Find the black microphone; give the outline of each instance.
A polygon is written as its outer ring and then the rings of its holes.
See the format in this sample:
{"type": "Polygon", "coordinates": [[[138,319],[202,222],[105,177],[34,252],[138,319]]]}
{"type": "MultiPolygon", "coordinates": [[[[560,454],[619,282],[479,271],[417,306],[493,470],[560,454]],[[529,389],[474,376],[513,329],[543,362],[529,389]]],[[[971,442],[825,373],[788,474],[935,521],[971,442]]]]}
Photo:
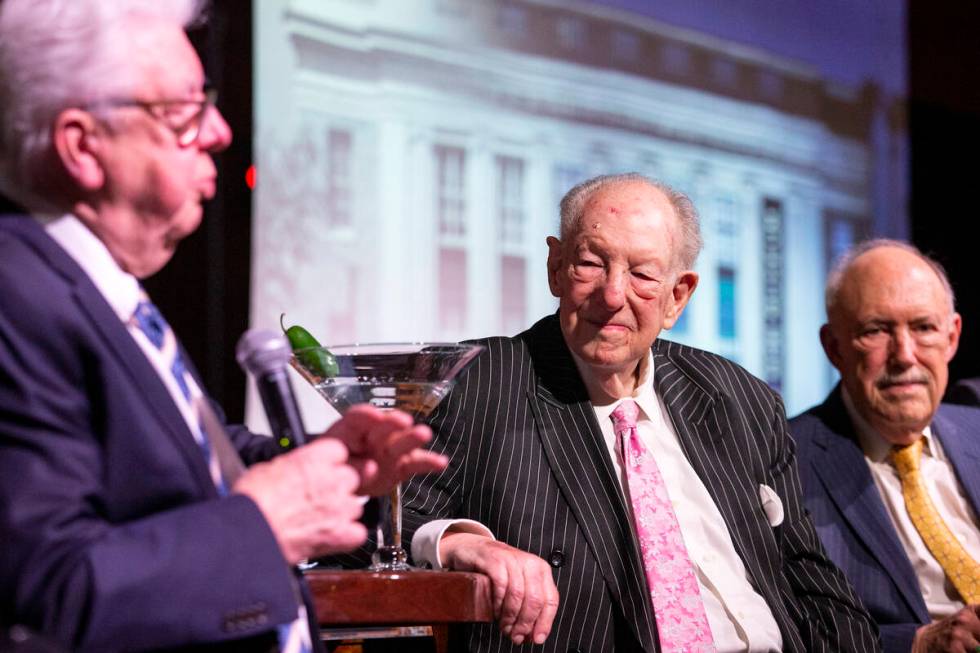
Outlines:
{"type": "Polygon", "coordinates": [[[242,369],[254,376],[265,412],[272,432],[283,451],[305,444],[306,435],[298,406],[287,374],[287,365],[292,352],[286,337],[267,330],[251,329],[243,334],[236,347],[236,358],[242,369]]]}

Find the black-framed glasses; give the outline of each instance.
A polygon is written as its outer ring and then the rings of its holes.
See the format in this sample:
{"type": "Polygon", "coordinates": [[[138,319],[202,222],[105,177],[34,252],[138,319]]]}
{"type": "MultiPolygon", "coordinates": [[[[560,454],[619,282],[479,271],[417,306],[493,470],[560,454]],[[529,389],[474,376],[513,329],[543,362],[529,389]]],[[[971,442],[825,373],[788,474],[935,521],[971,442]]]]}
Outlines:
{"type": "Polygon", "coordinates": [[[173,100],[162,100],[149,102],[132,99],[109,99],[94,103],[92,107],[137,107],[146,111],[149,115],[172,131],[176,135],[177,143],[180,147],[188,147],[196,143],[200,135],[202,125],[209,109],[216,104],[218,94],[217,89],[209,86],[204,89],[204,98],[200,100],[177,99],[173,100]],[[192,106],[196,107],[191,114],[179,110],[183,107],[188,108],[192,106]]]}

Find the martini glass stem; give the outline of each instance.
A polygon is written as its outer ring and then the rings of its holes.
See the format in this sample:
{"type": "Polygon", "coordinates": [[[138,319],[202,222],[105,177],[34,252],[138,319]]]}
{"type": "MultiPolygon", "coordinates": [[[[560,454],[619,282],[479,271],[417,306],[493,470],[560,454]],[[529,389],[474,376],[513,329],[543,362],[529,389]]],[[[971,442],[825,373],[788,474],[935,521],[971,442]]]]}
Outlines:
{"type": "Polygon", "coordinates": [[[402,547],[401,530],[402,526],[401,503],[401,485],[399,484],[390,492],[387,502],[387,514],[382,513],[382,518],[378,528],[377,548],[372,557],[372,564],[370,569],[374,571],[407,571],[411,569],[407,562],[407,553],[402,547]]]}
{"type": "Polygon", "coordinates": [[[401,483],[397,483],[390,493],[390,502],[392,531],[391,536],[391,546],[402,549],[402,516],[401,493],[401,483]]]}

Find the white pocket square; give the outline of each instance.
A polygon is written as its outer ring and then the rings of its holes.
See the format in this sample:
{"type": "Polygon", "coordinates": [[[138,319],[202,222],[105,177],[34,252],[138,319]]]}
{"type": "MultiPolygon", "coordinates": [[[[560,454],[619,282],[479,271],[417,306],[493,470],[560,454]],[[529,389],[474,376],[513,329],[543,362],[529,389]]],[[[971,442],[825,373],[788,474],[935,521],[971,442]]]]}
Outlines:
{"type": "Polygon", "coordinates": [[[782,503],[777,493],[768,485],[762,484],[759,488],[760,501],[764,512],[771,527],[777,527],[784,521],[784,512],[782,503]]]}

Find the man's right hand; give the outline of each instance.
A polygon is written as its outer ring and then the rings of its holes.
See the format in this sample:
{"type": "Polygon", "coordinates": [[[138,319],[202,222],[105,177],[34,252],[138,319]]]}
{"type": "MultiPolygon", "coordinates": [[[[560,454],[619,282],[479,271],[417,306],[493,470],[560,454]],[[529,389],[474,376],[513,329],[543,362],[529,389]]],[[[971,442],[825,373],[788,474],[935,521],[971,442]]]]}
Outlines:
{"type": "Polygon", "coordinates": [[[550,632],[559,602],[559,595],[553,579],[550,566],[541,558],[485,536],[460,532],[447,532],[440,541],[440,556],[445,567],[457,570],[484,573],[491,581],[494,615],[502,632],[519,645],[529,638],[536,644],[542,644],[550,632]]]}
{"type": "Polygon", "coordinates": [[[288,563],[292,565],[302,560],[352,550],[367,540],[367,530],[357,520],[362,510],[362,501],[354,493],[361,481],[358,473],[347,463],[348,451],[342,443],[334,439],[321,439],[277,457],[268,462],[253,465],[237,481],[231,491],[250,497],[258,506],[273,532],[288,563]]]}
{"type": "Polygon", "coordinates": [[[916,632],[911,653],[974,653],[980,645],[980,605],[969,605],[950,616],[919,628],[916,632]]]}

